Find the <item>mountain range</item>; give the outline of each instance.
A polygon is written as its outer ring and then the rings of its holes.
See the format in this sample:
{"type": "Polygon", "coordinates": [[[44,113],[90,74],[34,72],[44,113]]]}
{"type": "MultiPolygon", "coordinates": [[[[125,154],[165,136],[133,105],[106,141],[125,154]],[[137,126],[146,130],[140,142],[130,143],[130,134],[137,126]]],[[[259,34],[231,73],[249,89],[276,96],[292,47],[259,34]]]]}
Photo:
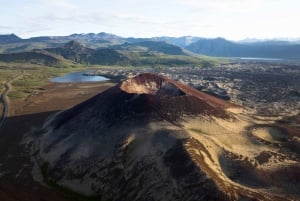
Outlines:
{"type": "Polygon", "coordinates": [[[142,38],[122,37],[115,35],[102,32],[97,34],[92,33],[84,34],[74,34],[67,36],[54,36],[34,37],[27,39],[23,39],[13,34],[7,35],[0,35],[0,52],[5,53],[9,53],[22,52],[37,49],[53,48],[60,47],[61,45],[70,41],[76,41],[89,48],[96,49],[105,47],[108,48],[121,48],[120,45],[129,48],[133,44],[142,46],[147,45],[150,51],[165,48],[168,54],[181,54],[179,48],[195,53],[211,56],[224,57],[247,57],[268,58],[291,59],[300,59],[300,41],[298,40],[293,41],[275,40],[247,40],[236,42],[227,40],[223,38],[218,38],[210,39],[192,36],[174,37],[162,37],[142,38]],[[164,43],[164,47],[161,47],[162,43],[163,42],[174,46],[168,48],[164,43]],[[175,45],[178,49],[171,52],[166,49],[170,48],[174,48],[175,45]]]}
{"type": "Polygon", "coordinates": [[[201,39],[196,42],[189,45],[185,48],[193,52],[212,56],[225,57],[249,57],[266,58],[289,59],[300,59],[300,44],[288,42],[289,41],[268,41],[248,43],[239,43],[228,41],[222,38],[218,38],[214,39],[201,39]]]}
{"type": "MultiPolygon", "coordinates": [[[[95,44],[97,43],[95,42],[88,41],[78,42],[83,40],[72,40],[66,43],[57,43],[51,42],[47,43],[43,42],[44,48],[39,47],[36,42],[30,42],[25,45],[12,48],[11,47],[20,43],[10,42],[6,42],[5,45],[10,48],[4,53],[0,54],[0,61],[9,62],[25,62],[50,66],[64,66],[67,64],[102,65],[135,66],[181,66],[185,65],[194,66],[200,66],[207,65],[209,58],[200,57],[199,55],[193,54],[177,46],[161,41],[154,41],[128,42],[113,45],[94,48],[88,45],[88,43],[95,44]],[[12,49],[17,50],[19,51],[13,51],[12,49]]],[[[11,36],[10,40],[6,38],[5,40],[8,41],[18,40],[15,36],[11,36]]],[[[78,38],[78,36],[73,36],[70,38],[78,38]]],[[[116,37],[111,36],[114,40],[116,37]]],[[[99,42],[98,38],[94,39],[99,42]]],[[[105,38],[108,39],[110,35],[105,38]]],[[[47,40],[53,40],[48,38],[47,40]]]]}

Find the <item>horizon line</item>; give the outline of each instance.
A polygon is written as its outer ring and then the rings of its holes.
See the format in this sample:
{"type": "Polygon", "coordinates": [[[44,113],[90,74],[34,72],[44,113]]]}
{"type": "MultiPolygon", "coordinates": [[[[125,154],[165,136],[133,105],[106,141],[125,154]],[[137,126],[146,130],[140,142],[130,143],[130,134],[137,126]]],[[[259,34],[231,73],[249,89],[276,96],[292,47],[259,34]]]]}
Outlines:
{"type": "Polygon", "coordinates": [[[28,37],[23,37],[18,34],[14,33],[10,32],[12,33],[0,33],[0,36],[9,35],[14,35],[24,40],[33,38],[42,37],[65,37],[73,35],[85,35],[92,34],[96,35],[100,34],[104,34],[116,36],[122,38],[134,38],[139,39],[137,38],[146,39],[157,38],[166,37],[175,38],[188,37],[192,37],[206,39],[214,39],[221,38],[230,41],[249,41],[253,40],[255,42],[274,41],[296,41],[300,40],[300,37],[282,37],[266,38],[262,38],[248,37],[241,39],[228,39],[225,37],[220,36],[214,37],[208,37],[191,35],[171,36],[166,35],[145,37],[131,36],[123,36],[107,32],[101,32],[95,33],[97,32],[79,33],[74,33],[63,35],[40,35],[28,37]]]}

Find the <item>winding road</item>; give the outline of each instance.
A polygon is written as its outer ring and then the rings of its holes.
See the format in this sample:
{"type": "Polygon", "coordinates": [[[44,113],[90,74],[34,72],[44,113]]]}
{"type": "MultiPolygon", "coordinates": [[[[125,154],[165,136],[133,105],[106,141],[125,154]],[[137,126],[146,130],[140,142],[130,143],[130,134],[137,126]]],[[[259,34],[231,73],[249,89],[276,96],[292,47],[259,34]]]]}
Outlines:
{"type": "Polygon", "coordinates": [[[5,88],[5,89],[1,96],[1,101],[3,105],[2,118],[1,116],[0,124],[0,128],[2,127],[8,115],[9,107],[7,99],[7,95],[10,89],[9,82],[11,81],[7,81],[4,86],[5,88]]]}
{"type": "Polygon", "coordinates": [[[4,125],[5,121],[8,116],[9,112],[9,106],[7,98],[7,95],[11,88],[10,83],[15,80],[21,77],[23,75],[20,75],[8,81],[4,84],[5,89],[1,95],[0,103],[1,101],[3,105],[2,117],[1,115],[0,124],[0,128],[4,125]]]}

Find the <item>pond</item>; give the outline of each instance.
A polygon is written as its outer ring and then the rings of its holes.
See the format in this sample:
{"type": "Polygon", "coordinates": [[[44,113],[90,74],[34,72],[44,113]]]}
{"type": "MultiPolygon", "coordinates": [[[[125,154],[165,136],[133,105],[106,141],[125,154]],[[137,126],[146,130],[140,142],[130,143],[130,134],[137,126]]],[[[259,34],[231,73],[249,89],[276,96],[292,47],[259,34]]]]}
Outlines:
{"type": "Polygon", "coordinates": [[[69,73],[62,76],[52,78],[51,81],[52,82],[62,83],[77,82],[97,82],[110,80],[107,78],[102,76],[94,75],[91,72],[87,71],[82,71],[80,72],[69,73]]]}
{"type": "Polygon", "coordinates": [[[251,57],[241,57],[239,59],[244,60],[248,60],[252,61],[250,60],[265,61],[281,61],[284,59],[278,58],[265,58],[251,57]]]}

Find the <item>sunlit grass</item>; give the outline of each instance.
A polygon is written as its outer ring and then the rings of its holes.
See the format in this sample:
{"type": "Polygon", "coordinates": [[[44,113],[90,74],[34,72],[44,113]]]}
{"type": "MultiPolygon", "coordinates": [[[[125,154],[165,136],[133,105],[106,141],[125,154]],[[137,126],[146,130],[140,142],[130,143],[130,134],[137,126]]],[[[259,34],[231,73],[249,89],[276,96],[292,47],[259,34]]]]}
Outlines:
{"type": "Polygon", "coordinates": [[[42,65],[23,63],[4,62],[0,62],[0,82],[1,92],[4,88],[4,84],[8,81],[11,81],[10,86],[11,84],[11,89],[8,95],[10,98],[23,99],[27,97],[43,86],[53,77],[62,75],[66,73],[83,70],[83,69],[87,69],[82,65],[71,64],[73,65],[63,64],[63,66],[51,67],[42,65]]]}

